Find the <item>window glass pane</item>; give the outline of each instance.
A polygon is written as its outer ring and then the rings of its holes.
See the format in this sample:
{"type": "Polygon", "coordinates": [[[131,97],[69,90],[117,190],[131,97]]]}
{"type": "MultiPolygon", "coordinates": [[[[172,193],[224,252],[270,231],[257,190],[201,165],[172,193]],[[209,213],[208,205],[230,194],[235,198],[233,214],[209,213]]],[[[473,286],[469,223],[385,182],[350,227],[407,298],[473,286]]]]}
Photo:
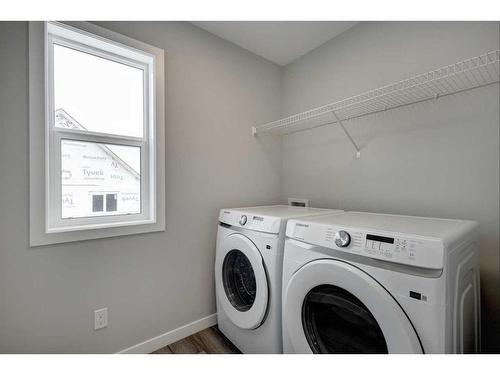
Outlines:
{"type": "Polygon", "coordinates": [[[144,116],[143,107],[144,92],[143,83],[143,70],[120,63],[69,48],[54,44],[54,94],[55,126],[120,135],[142,137],[144,116]]]}
{"type": "Polygon", "coordinates": [[[95,212],[102,212],[103,210],[103,195],[99,194],[100,195],[94,195],[92,196],[93,204],[92,211],[95,212]]]}
{"type": "Polygon", "coordinates": [[[140,147],[116,145],[72,140],[61,140],[62,219],[110,215],[136,214],[141,212],[140,169],[140,147]]]}
{"type": "Polygon", "coordinates": [[[108,212],[112,212],[117,210],[117,194],[106,194],[106,211],[108,212]]]}

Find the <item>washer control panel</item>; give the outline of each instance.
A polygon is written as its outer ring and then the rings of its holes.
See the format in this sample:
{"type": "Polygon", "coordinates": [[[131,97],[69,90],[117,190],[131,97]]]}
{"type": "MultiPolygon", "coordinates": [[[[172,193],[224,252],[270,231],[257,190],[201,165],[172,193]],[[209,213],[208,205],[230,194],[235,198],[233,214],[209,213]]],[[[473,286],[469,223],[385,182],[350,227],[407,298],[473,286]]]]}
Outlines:
{"type": "Polygon", "coordinates": [[[233,210],[221,210],[219,216],[219,221],[225,224],[251,230],[269,233],[279,233],[280,228],[281,224],[281,219],[275,217],[259,215],[256,215],[240,212],[233,210]]]}
{"type": "Polygon", "coordinates": [[[384,233],[355,228],[334,227],[330,225],[316,224],[310,225],[292,220],[289,224],[287,231],[287,237],[336,250],[391,262],[432,269],[442,269],[444,261],[444,251],[442,242],[438,239],[421,237],[395,233],[384,233]]]}

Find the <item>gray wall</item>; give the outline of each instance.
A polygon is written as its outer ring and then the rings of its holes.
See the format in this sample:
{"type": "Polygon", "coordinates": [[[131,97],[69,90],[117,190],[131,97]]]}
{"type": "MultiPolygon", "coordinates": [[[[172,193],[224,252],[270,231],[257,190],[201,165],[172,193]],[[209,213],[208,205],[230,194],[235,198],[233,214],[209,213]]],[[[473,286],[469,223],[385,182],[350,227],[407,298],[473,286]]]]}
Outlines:
{"type": "Polygon", "coordinates": [[[280,68],[271,63],[186,23],[104,23],[105,27],[164,49],[166,58],[166,232],[131,236],[32,248],[28,248],[28,46],[27,23],[0,23],[0,352],[115,352],[214,313],[213,263],[218,209],[222,207],[277,203],[280,198],[279,176],[281,163],[279,149],[266,142],[255,142],[249,130],[254,121],[263,122],[279,116],[280,96],[280,68]],[[105,306],[109,308],[109,327],[101,331],[93,332],[93,310],[105,306]]]}
{"type": "MultiPolygon", "coordinates": [[[[437,217],[473,219],[479,221],[481,234],[481,264],[484,350],[500,351],[499,306],[499,90],[496,85],[482,89],[348,122],[346,125],[363,148],[360,159],[355,159],[352,147],[338,126],[326,127],[285,137],[283,144],[282,201],[291,196],[310,198],[314,206],[437,217]]],[[[449,22],[427,23],[397,23],[381,22],[360,24],[284,68],[282,75],[282,114],[287,115],[334,101],[491,50],[499,49],[499,23],[459,23],[449,22]]]]}

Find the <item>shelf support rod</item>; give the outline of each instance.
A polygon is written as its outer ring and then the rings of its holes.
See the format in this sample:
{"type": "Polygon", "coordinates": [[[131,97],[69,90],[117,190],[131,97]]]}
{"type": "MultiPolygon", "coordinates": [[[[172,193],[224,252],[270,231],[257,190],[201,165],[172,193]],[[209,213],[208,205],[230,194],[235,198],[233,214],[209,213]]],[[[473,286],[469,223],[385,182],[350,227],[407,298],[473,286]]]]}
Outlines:
{"type": "Polygon", "coordinates": [[[343,124],[342,122],[338,117],[335,111],[333,110],[331,110],[332,113],[336,121],[340,126],[354,147],[356,151],[356,158],[360,158],[360,149],[359,147],[354,140],[343,124]]]}

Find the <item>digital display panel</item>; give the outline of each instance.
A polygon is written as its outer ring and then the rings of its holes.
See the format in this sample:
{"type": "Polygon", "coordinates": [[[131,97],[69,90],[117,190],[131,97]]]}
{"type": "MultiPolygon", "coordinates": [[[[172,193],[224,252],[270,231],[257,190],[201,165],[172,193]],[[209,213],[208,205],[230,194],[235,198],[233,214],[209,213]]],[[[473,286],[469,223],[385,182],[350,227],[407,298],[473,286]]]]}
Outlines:
{"type": "Polygon", "coordinates": [[[366,239],[369,240],[377,241],[387,243],[393,244],[394,242],[394,238],[385,237],[376,235],[367,234],[366,239]]]}

